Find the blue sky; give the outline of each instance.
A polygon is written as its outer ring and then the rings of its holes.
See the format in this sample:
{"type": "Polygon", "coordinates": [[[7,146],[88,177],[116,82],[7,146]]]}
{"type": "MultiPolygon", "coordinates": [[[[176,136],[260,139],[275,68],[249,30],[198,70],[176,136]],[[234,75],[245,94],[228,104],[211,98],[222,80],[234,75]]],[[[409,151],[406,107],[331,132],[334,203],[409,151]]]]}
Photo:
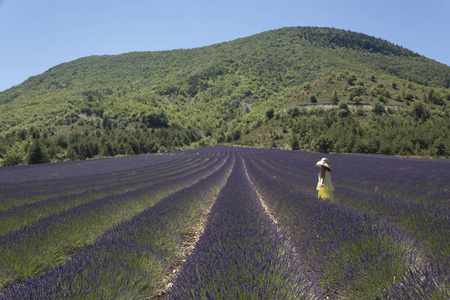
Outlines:
{"type": "Polygon", "coordinates": [[[0,0],[0,92],[21,83],[31,76],[38,75],[58,64],[91,55],[118,54],[135,51],[153,51],[206,46],[288,26],[323,26],[355,31],[384,39],[450,66],[450,0],[274,0],[241,0],[237,1],[189,0],[120,0],[76,0],[0,0]]]}

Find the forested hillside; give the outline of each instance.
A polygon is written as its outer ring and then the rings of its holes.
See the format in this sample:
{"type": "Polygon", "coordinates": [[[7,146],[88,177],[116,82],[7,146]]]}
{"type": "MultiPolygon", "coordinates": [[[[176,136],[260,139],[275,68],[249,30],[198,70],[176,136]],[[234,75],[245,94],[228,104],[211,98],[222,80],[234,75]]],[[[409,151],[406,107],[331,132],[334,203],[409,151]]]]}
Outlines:
{"type": "Polygon", "coordinates": [[[136,52],[113,56],[92,56],[59,65],[0,94],[0,157],[5,165],[83,159],[96,157],[168,151],[224,143],[269,147],[301,148],[324,152],[353,152],[432,156],[450,156],[449,133],[450,67],[383,40],[358,33],[328,28],[298,27],[279,29],[232,41],[200,48],[153,52],[136,52]],[[309,107],[317,104],[330,104],[330,107],[309,107]]]}

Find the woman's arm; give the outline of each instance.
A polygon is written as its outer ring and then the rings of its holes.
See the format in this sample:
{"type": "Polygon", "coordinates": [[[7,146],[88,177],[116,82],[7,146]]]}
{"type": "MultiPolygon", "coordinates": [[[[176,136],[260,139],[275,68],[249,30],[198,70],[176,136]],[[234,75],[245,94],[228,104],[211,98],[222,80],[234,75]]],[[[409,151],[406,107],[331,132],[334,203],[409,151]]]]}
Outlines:
{"type": "Polygon", "coordinates": [[[321,175],[320,186],[323,187],[324,185],[325,178],[326,172],[326,171],[324,167],[321,167],[321,175]]]}

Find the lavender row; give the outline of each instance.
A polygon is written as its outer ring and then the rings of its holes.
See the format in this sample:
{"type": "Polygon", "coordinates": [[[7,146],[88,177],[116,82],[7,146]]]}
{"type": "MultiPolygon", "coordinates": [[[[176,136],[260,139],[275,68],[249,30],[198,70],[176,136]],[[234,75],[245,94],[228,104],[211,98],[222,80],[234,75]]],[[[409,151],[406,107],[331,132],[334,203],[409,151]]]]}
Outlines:
{"type": "Polygon", "coordinates": [[[70,210],[40,220],[32,225],[11,233],[0,238],[0,262],[4,265],[0,266],[0,281],[7,284],[39,273],[57,264],[65,261],[74,253],[88,245],[92,244],[108,229],[117,224],[132,217],[150,207],[166,196],[191,185],[214,172],[225,163],[224,158],[212,160],[205,166],[187,174],[188,176],[174,178],[145,188],[119,195],[110,196],[78,206],[70,210]]]}
{"type": "Polygon", "coordinates": [[[73,256],[66,264],[57,266],[44,273],[26,281],[22,284],[13,288],[4,295],[0,299],[59,299],[63,298],[78,299],[132,299],[152,296],[162,289],[165,283],[163,279],[165,274],[176,259],[186,234],[192,231],[203,211],[209,207],[219,191],[224,185],[234,163],[234,159],[228,159],[226,163],[216,172],[195,184],[165,198],[150,208],[128,221],[122,223],[107,231],[96,243],[73,256]]]}
{"type": "Polygon", "coordinates": [[[178,156],[152,155],[138,155],[133,156],[114,158],[105,158],[82,161],[72,161],[48,164],[26,165],[22,166],[4,167],[0,168],[0,185],[34,182],[37,181],[49,181],[69,178],[89,176],[96,176],[110,173],[137,169],[144,166],[150,166],[154,164],[159,164],[173,160],[178,156]]]}
{"type": "Polygon", "coordinates": [[[382,297],[384,299],[394,300],[415,299],[427,300],[440,299],[450,299],[450,289],[449,285],[450,271],[450,262],[448,261],[440,264],[431,263],[424,268],[409,270],[405,276],[399,278],[394,282],[392,287],[385,291],[382,297]]]}
{"type": "Polygon", "coordinates": [[[155,164],[150,167],[143,168],[131,171],[121,172],[93,176],[66,178],[62,180],[29,182],[24,184],[10,185],[2,188],[2,194],[0,197],[0,209],[3,210],[16,206],[32,203],[51,198],[55,198],[61,195],[76,195],[88,191],[93,191],[97,190],[106,184],[113,187],[118,184],[122,186],[124,181],[143,182],[153,177],[158,177],[162,173],[168,173],[172,170],[179,168],[182,165],[195,162],[185,159],[179,159],[163,164],[155,164]]]}
{"type": "Polygon", "coordinates": [[[135,172],[124,174],[121,176],[114,174],[103,175],[92,178],[74,178],[70,180],[60,181],[55,181],[54,186],[50,187],[51,191],[44,192],[38,187],[31,184],[18,187],[21,193],[15,196],[2,195],[1,205],[4,207],[9,207],[9,210],[20,209],[29,205],[38,204],[43,201],[51,201],[61,196],[69,197],[86,196],[90,196],[90,194],[97,196],[102,194],[98,192],[103,191],[106,184],[110,189],[110,193],[118,193],[142,187],[155,180],[164,176],[171,175],[177,172],[181,173],[186,170],[205,161],[197,159],[196,161],[184,160],[176,160],[176,165],[172,165],[173,161],[166,166],[161,166],[158,168],[149,168],[145,170],[147,174],[139,175],[144,178],[139,179],[134,176],[135,172]],[[41,201],[36,201],[37,196],[41,201]],[[14,201],[20,201],[20,203],[14,203],[14,201]],[[14,199],[19,196],[21,199],[14,199]]]}
{"type": "MultiPolygon", "coordinates": [[[[220,159],[217,163],[205,165],[203,171],[219,167],[227,155],[243,154],[256,187],[259,180],[266,183],[257,189],[270,196],[266,201],[286,228],[300,255],[300,259],[309,264],[302,270],[314,270],[308,277],[320,278],[320,284],[309,282],[310,290],[325,288],[329,296],[336,297],[397,299],[420,298],[449,298],[450,283],[448,262],[450,239],[448,204],[449,161],[407,159],[377,156],[347,155],[328,155],[332,162],[334,183],[336,188],[336,203],[319,202],[314,195],[318,169],[313,165],[324,155],[298,151],[240,148],[219,146],[183,152],[171,153],[144,159],[142,165],[137,166],[137,160],[110,173],[116,167],[104,164],[105,170],[96,171],[99,176],[89,177],[79,174],[72,178],[66,174],[58,183],[67,185],[66,192],[57,191],[55,183],[41,179],[34,183],[29,181],[23,186],[36,191],[41,187],[42,200],[61,194],[71,194],[75,188],[109,196],[70,209],[68,214],[60,213],[60,218],[49,217],[53,227],[40,233],[32,231],[39,224],[47,224],[42,220],[19,231],[24,245],[28,237],[33,246],[20,254],[19,248],[10,248],[5,250],[19,253],[15,259],[25,259],[25,265],[35,273],[66,259],[76,252],[69,262],[80,257],[76,270],[92,285],[77,285],[77,279],[59,282],[54,280],[64,293],[75,288],[80,299],[84,292],[97,298],[114,298],[108,292],[110,286],[121,286],[122,292],[116,292],[117,297],[127,298],[140,297],[139,290],[147,291],[156,290],[162,283],[157,280],[150,288],[145,274],[163,274],[165,269],[164,263],[177,243],[166,239],[165,230],[155,230],[154,248],[141,248],[140,243],[148,237],[144,232],[138,243],[132,236],[140,231],[138,225],[119,238],[110,237],[107,256],[90,255],[91,244],[110,227],[121,222],[120,218],[128,219],[158,202],[162,196],[183,187],[173,182],[154,186],[158,195],[153,194],[147,199],[143,188],[117,196],[105,186],[113,186],[114,190],[134,188],[130,184],[140,181],[144,186],[152,175],[152,170],[180,171],[179,176],[190,176],[179,168],[185,161],[197,166],[199,161],[220,159]],[[44,233],[42,243],[49,242],[48,250],[43,251],[40,239],[35,236],[44,233]],[[83,237],[83,220],[89,220],[90,228],[83,237]],[[50,237],[54,232],[58,233],[58,226],[66,229],[66,236],[61,231],[57,237],[50,237]],[[88,268],[86,263],[93,261],[100,267],[88,268]],[[114,273],[114,267],[103,268],[102,265],[115,266],[122,271],[114,273]],[[80,220],[79,224],[70,215],[76,212],[80,220]],[[104,189],[96,189],[95,183],[104,185],[104,189]],[[73,223],[64,224],[65,216],[73,223]],[[125,198],[124,211],[119,207],[125,198]],[[140,261],[127,258],[138,256],[140,261]],[[54,256],[49,258],[49,252],[54,251],[54,256]],[[86,252],[83,260],[79,255],[86,252]],[[81,243],[74,242],[76,236],[81,243]],[[129,249],[125,253],[119,249],[129,249]],[[397,226],[402,226],[408,233],[397,226]]],[[[13,265],[0,256],[0,288],[26,276],[21,271],[16,261],[13,265]]],[[[234,289],[222,292],[223,297],[237,297],[234,289]]],[[[204,297],[215,298],[208,292],[214,288],[200,289],[204,297]]],[[[165,220],[166,228],[173,228],[170,213],[165,220]]],[[[239,264],[249,258],[234,255],[239,264]]],[[[3,185],[0,192],[12,189],[3,185]]],[[[252,235],[238,234],[244,239],[252,235]]],[[[240,188],[243,180],[234,186],[240,188]]],[[[237,227],[247,223],[239,221],[237,227]]],[[[243,297],[244,293],[238,289],[239,295],[243,297]]],[[[62,168],[56,167],[54,171],[59,172],[62,168]]]]}
{"type": "Polygon", "coordinates": [[[437,207],[419,203],[412,203],[403,199],[362,192],[356,189],[346,188],[339,189],[340,196],[338,202],[344,205],[355,208],[363,212],[374,214],[387,218],[392,222],[399,225],[423,243],[426,248],[430,258],[441,262],[447,261],[450,256],[450,209],[445,207],[437,207]]]}
{"type": "MultiPolygon", "coordinates": [[[[336,197],[335,202],[359,210],[359,211],[387,218],[392,222],[399,225],[423,243],[429,253],[430,258],[443,262],[447,260],[450,255],[450,209],[447,207],[422,203],[416,203],[406,199],[393,196],[389,196],[384,193],[368,192],[363,189],[346,184],[346,180],[351,180],[350,176],[335,181],[336,197]]],[[[298,172],[300,175],[289,172],[285,172],[292,166],[292,162],[283,166],[274,164],[273,161],[266,164],[259,159],[258,167],[260,171],[272,175],[276,174],[278,178],[304,189],[307,182],[310,192],[315,185],[310,179],[300,177],[304,172],[298,172]]],[[[362,173],[359,177],[363,182],[365,178],[362,173]]],[[[425,174],[423,181],[428,174],[425,174]]],[[[419,193],[416,197],[420,197],[419,193]]]]}
{"type": "Polygon", "coordinates": [[[257,162],[250,156],[246,156],[246,165],[250,178],[275,216],[287,230],[293,243],[307,264],[312,268],[319,279],[323,288],[327,290],[327,295],[333,298],[369,299],[381,294],[391,285],[394,277],[400,278],[405,271],[426,264],[424,252],[418,243],[402,229],[398,227],[385,222],[382,218],[372,217],[366,214],[361,214],[340,205],[320,200],[306,192],[300,190],[296,187],[278,179],[278,174],[267,175],[256,166],[257,162]]]}
{"type": "Polygon", "coordinates": [[[242,160],[238,158],[234,168],[224,188],[220,193],[213,207],[204,232],[192,254],[187,260],[173,286],[168,292],[167,298],[174,299],[323,299],[323,292],[310,275],[306,267],[298,260],[284,235],[277,231],[277,227],[265,212],[255,192],[252,188],[246,176],[243,166],[242,160]]]}
{"type": "MultiPolygon", "coordinates": [[[[69,193],[73,194],[80,190],[82,191],[100,185],[106,184],[111,185],[126,179],[134,178],[134,180],[145,179],[152,175],[156,171],[162,171],[177,168],[177,164],[189,162],[193,163],[201,158],[196,155],[173,155],[153,155],[157,158],[152,160],[150,165],[148,162],[148,155],[139,156],[142,164],[137,168],[125,171],[123,165],[125,165],[130,161],[127,157],[110,160],[112,167],[107,169],[112,172],[94,175],[89,173],[90,168],[86,168],[86,173],[81,175],[75,171],[72,177],[65,176],[61,179],[28,181],[24,183],[0,185],[2,192],[0,195],[0,209],[5,209],[12,206],[5,201],[11,198],[20,198],[17,200],[29,203],[38,200],[42,198],[47,199],[56,193],[56,195],[69,193]],[[173,158],[168,161],[163,158],[169,156],[173,158]],[[118,168],[115,171],[113,167],[118,168]]],[[[49,166],[45,165],[39,165],[48,170],[54,165],[55,172],[62,169],[59,164],[50,164],[49,166]]],[[[214,154],[202,156],[201,160],[214,158],[214,154]]],[[[17,171],[16,167],[19,171],[21,166],[9,168],[10,171],[17,171]]],[[[91,164],[96,165],[99,161],[93,160],[91,164]]],[[[86,164],[86,162],[81,162],[80,164],[86,164]]]]}
{"type": "MultiPolygon", "coordinates": [[[[182,171],[182,167],[187,168],[195,164],[200,160],[207,160],[213,158],[214,154],[209,155],[205,155],[201,158],[196,155],[169,155],[177,158],[166,163],[162,158],[159,164],[155,162],[149,166],[142,167],[134,170],[116,172],[93,176],[66,178],[61,180],[28,182],[25,184],[4,185],[0,187],[1,191],[0,196],[0,210],[5,210],[9,208],[30,204],[40,200],[49,201],[53,198],[62,196],[66,197],[71,195],[75,196],[85,197],[89,192],[93,195],[98,198],[99,192],[104,190],[103,186],[107,185],[112,188],[110,192],[117,193],[119,189],[123,191],[141,186],[146,185],[149,180],[159,177],[170,172],[178,172],[182,171]]],[[[127,162],[126,158],[115,160],[119,170],[122,162],[127,162]]],[[[146,156],[141,156],[143,165],[145,165],[145,160],[146,156]]],[[[56,169],[61,168],[56,164],[52,164],[56,169]]]]}
{"type": "MultiPolygon", "coordinates": [[[[414,202],[419,202],[439,206],[448,207],[450,199],[450,160],[429,160],[406,158],[396,158],[380,156],[346,155],[328,155],[333,165],[333,183],[343,186],[360,189],[366,192],[398,197],[414,202]]],[[[259,154],[260,159],[266,160],[269,165],[276,168],[282,168],[288,178],[295,179],[299,182],[307,180],[314,182],[317,172],[313,164],[324,155],[294,151],[279,151],[278,155],[273,155],[265,151],[265,155],[259,154]]],[[[310,187],[315,186],[311,183],[310,187]]]]}
{"type": "Polygon", "coordinates": [[[62,212],[82,204],[112,195],[117,195],[146,187],[178,177],[186,176],[188,172],[192,172],[204,165],[208,165],[208,161],[198,160],[196,164],[178,164],[178,169],[163,170],[145,180],[135,181],[133,177],[122,180],[120,184],[108,184],[107,191],[103,186],[96,184],[95,189],[79,194],[73,194],[65,195],[63,194],[59,197],[49,199],[12,208],[6,211],[0,211],[0,236],[28,225],[38,220],[49,216],[56,213],[62,212]]]}

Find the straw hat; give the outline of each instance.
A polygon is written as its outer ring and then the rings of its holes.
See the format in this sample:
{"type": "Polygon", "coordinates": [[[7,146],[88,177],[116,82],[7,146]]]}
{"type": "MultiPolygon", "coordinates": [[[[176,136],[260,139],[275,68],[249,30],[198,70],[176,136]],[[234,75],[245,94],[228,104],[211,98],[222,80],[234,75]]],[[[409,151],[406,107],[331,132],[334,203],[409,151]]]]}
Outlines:
{"type": "Polygon", "coordinates": [[[329,160],[326,158],[322,158],[321,160],[316,163],[316,166],[320,167],[322,166],[326,168],[330,171],[331,171],[331,168],[329,164],[329,160]]]}

